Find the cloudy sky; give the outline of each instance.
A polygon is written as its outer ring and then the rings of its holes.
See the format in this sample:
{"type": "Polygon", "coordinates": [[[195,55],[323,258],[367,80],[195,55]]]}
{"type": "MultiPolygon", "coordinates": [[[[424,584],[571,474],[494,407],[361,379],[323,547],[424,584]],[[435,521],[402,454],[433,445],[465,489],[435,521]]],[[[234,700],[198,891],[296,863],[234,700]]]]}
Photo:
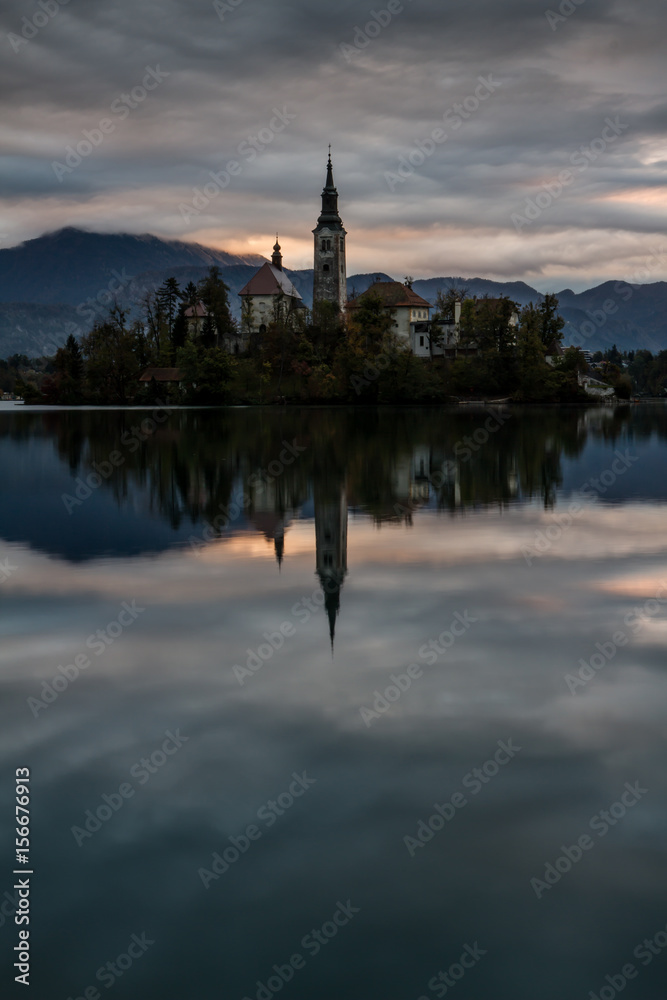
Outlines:
{"type": "Polygon", "coordinates": [[[69,224],[99,231],[150,232],[236,251],[268,253],[278,230],[288,267],[309,267],[329,142],[348,240],[348,272],[383,270],[397,277],[451,275],[523,279],[542,290],[585,287],[610,277],[644,281],[667,280],[667,158],[664,50],[667,10],[661,0],[557,0],[552,7],[533,0],[380,0],[375,6],[355,0],[272,0],[119,0],[115,3],[5,0],[0,14],[2,102],[0,155],[1,245],[8,246],[69,224]]]}

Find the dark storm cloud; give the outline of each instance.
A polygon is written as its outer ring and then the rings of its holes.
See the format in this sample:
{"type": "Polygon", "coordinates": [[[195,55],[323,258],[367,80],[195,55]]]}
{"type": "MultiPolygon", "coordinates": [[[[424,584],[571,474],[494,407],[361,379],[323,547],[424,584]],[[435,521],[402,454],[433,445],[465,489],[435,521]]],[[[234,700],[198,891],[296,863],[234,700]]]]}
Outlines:
{"type": "Polygon", "coordinates": [[[599,253],[604,233],[624,228],[650,243],[664,227],[665,128],[667,124],[662,45],[667,14],[658,2],[559,1],[553,4],[407,0],[389,17],[386,3],[247,0],[116,4],[112,8],[44,0],[47,10],[15,1],[3,5],[0,21],[3,156],[0,165],[6,214],[14,241],[69,222],[95,228],[145,230],[236,247],[280,227],[295,265],[306,266],[328,142],[332,142],[353,268],[382,267],[436,273],[444,268],[502,274],[559,274],[577,267],[592,277],[622,270],[628,247],[617,239],[612,253],[599,253]],[[540,216],[523,227],[511,219],[584,150],[599,142],[608,118],[624,126],[540,216]],[[197,215],[185,220],[179,208],[231,160],[241,161],[242,172],[197,215]],[[114,126],[76,168],[58,172],[52,167],[106,117],[114,126]],[[270,124],[277,109],[290,120],[251,156],[241,144],[270,124]],[[448,135],[407,175],[392,183],[402,161],[419,162],[419,149],[440,126],[448,135]],[[149,69],[160,73],[160,83],[137,102],[132,99],[149,69]],[[481,79],[489,81],[488,93],[474,105],[481,79]]]}

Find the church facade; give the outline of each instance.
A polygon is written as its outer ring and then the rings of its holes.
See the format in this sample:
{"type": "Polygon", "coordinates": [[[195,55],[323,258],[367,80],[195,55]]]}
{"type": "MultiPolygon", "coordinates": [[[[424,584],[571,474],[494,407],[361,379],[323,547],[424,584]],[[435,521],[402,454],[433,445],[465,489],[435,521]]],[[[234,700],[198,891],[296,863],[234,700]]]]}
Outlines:
{"type": "Polygon", "coordinates": [[[262,336],[271,322],[288,322],[296,310],[304,308],[301,296],[283,269],[283,258],[278,240],[276,238],[271,263],[266,262],[239,293],[242,301],[242,334],[245,346],[252,335],[262,336]]]}
{"type": "MultiPolygon", "coordinates": [[[[431,304],[413,291],[410,282],[377,281],[364,293],[348,301],[346,262],[346,232],[339,210],[337,189],[334,182],[332,158],[329,150],[325,183],[321,196],[321,211],[313,232],[314,242],[313,311],[321,304],[330,303],[338,309],[341,318],[352,317],[366,295],[380,297],[393,316],[393,329],[398,341],[418,357],[455,356],[460,353],[474,353],[474,349],[465,350],[458,344],[461,303],[457,303],[450,319],[435,326],[431,320],[431,304]]],[[[299,293],[283,268],[281,248],[277,239],[271,261],[264,264],[239,293],[242,303],[240,348],[246,350],[253,336],[263,337],[272,322],[292,322],[297,311],[306,308],[299,293]]]]}

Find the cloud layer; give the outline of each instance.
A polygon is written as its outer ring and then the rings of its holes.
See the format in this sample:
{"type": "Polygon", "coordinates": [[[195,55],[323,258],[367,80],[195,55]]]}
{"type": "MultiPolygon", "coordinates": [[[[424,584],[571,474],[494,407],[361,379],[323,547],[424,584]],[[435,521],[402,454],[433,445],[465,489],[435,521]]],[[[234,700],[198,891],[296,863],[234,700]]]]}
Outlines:
{"type": "MultiPolygon", "coordinates": [[[[324,6],[313,0],[217,0],[117,3],[113,9],[47,0],[33,7],[10,0],[0,14],[2,121],[2,242],[7,246],[66,224],[192,239],[231,250],[267,253],[278,229],[288,266],[308,267],[328,144],[332,142],[351,271],[524,278],[542,289],[585,286],[608,277],[631,277],[658,246],[667,221],[664,69],[662,45],[667,13],[657,0],[634,5],[627,0],[565,0],[549,9],[521,0],[506,3],[420,0],[368,6],[355,0],[324,6]]],[[[652,268],[655,281],[667,277],[667,256],[661,251],[652,268]]]]}

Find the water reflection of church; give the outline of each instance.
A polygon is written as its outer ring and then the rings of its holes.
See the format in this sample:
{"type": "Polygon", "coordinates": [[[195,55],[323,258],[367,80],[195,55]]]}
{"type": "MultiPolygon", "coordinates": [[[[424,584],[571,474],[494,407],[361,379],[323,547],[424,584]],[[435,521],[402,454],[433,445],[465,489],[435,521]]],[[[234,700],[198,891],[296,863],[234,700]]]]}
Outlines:
{"type": "Polygon", "coordinates": [[[338,494],[323,495],[316,490],[315,495],[316,565],[316,570],[325,598],[325,608],[328,618],[331,643],[333,648],[335,633],[336,619],[340,609],[340,593],[347,571],[347,541],[348,507],[345,489],[342,485],[338,494]]]}
{"type": "MultiPolygon", "coordinates": [[[[329,624],[330,639],[333,647],[335,636],[336,620],[340,610],[340,595],[347,572],[347,542],[348,504],[345,484],[339,483],[316,482],[314,489],[314,509],[316,552],[316,571],[324,596],[324,605],[329,624]]],[[[254,499],[251,522],[269,541],[273,541],[278,567],[282,566],[285,549],[285,534],[292,521],[291,514],[300,504],[293,504],[285,491],[285,485],[281,480],[277,480],[254,499]]]]}
{"type": "MultiPolygon", "coordinates": [[[[458,458],[450,448],[419,443],[393,456],[385,470],[385,478],[374,482],[375,494],[355,486],[355,477],[344,470],[319,467],[314,475],[313,495],[316,553],[315,557],[316,573],[323,592],[331,642],[333,646],[343,587],[347,574],[348,504],[370,516],[378,527],[391,523],[412,524],[414,514],[426,508],[448,512],[452,514],[482,505],[503,505],[517,501],[520,491],[517,458],[512,454],[492,453],[492,460],[483,456],[483,477],[472,459],[458,458]]],[[[277,563],[281,568],[285,552],[285,535],[294,517],[298,518],[303,507],[305,482],[291,486],[285,477],[279,477],[254,497],[250,521],[274,546],[277,563]]]]}

